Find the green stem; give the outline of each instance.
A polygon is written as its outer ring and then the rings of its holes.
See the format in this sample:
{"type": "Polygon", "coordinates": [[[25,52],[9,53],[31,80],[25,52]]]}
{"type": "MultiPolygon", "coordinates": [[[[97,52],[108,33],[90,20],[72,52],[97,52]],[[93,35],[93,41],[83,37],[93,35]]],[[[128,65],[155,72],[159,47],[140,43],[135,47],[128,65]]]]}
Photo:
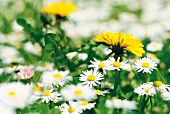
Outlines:
{"type": "Polygon", "coordinates": [[[140,104],[139,102],[140,106],[140,114],[142,114],[142,96],[140,96],[140,104]]]}
{"type": "Polygon", "coordinates": [[[164,78],[160,72],[158,71],[160,70],[156,70],[161,78],[162,78],[163,81],[166,85],[166,82],[164,78]]]}
{"type": "Polygon", "coordinates": [[[151,110],[151,114],[153,114],[152,109],[153,107],[151,95],[149,98],[150,98],[151,110]]]}
{"type": "Polygon", "coordinates": [[[119,72],[120,71],[116,70],[115,74],[114,87],[114,96],[116,96],[116,92],[118,87],[119,81],[119,72]]]}

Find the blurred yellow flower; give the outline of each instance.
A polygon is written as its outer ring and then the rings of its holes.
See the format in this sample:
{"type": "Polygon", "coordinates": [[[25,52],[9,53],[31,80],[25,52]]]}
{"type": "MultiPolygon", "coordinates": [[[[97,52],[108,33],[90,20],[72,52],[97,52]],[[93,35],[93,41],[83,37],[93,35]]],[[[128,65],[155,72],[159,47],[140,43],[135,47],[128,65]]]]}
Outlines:
{"type": "Polygon", "coordinates": [[[125,49],[131,52],[136,55],[141,57],[144,52],[145,54],[145,51],[143,49],[144,46],[143,45],[139,40],[140,39],[132,37],[132,34],[117,33],[109,32],[104,32],[100,33],[97,37],[96,35],[95,41],[97,42],[100,42],[110,46],[113,52],[116,51],[117,53],[121,53],[117,51],[122,51],[123,53],[123,49],[125,49]]]}
{"type": "Polygon", "coordinates": [[[50,5],[45,7],[42,9],[42,13],[47,13],[53,15],[60,15],[62,17],[66,16],[75,11],[76,11],[76,6],[71,2],[56,2],[58,3],[54,3],[50,5]]]}

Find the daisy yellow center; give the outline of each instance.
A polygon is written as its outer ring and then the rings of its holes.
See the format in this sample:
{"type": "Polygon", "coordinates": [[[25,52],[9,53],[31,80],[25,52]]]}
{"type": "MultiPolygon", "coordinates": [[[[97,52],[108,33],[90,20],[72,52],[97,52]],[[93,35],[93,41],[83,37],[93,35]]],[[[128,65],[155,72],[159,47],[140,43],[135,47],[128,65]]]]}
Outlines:
{"type": "Polygon", "coordinates": [[[106,67],[104,62],[100,62],[98,65],[99,68],[103,68],[106,67]]]}
{"type": "Polygon", "coordinates": [[[16,92],[15,91],[11,91],[7,94],[12,97],[15,96],[16,96],[16,92]]]}
{"type": "Polygon", "coordinates": [[[69,106],[67,110],[68,110],[69,113],[75,112],[75,108],[74,108],[70,106],[69,106]]]}
{"type": "Polygon", "coordinates": [[[90,75],[87,77],[88,81],[94,81],[96,78],[96,76],[91,74],[92,75],[90,75]]]}
{"type": "Polygon", "coordinates": [[[110,88],[110,85],[106,84],[103,86],[106,88],[110,88]]]}
{"type": "Polygon", "coordinates": [[[62,77],[63,76],[59,73],[56,73],[52,76],[55,78],[61,79],[62,77]]]}
{"type": "Polygon", "coordinates": [[[151,67],[149,66],[151,65],[147,62],[143,62],[142,65],[142,67],[147,68],[151,67]]]}
{"type": "Polygon", "coordinates": [[[159,45],[155,44],[154,43],[153,48],[157,48],[157,46],[159,45]]]}
{"type": "Polygon", "coordinates": [[[96,90],[96,94],[100,94],[98,95],[102,94],[102,91],[101,90],[96,90]]]}
{"type": "Polygon", "coordinates": [[[163,83],[160,81],[154,81],[154,85],[157,87],[160,87],[163,83]]]}
{"type": "Polygon", "coordinates": [[[89,103],[87,101],[83,100],[82,99],[81,103],[84,107],[85,106],[89,103]]]}
{"type": "Polygon", "coordinates": [[[122,100],[121,99],[117,99],[117,102],[121,102],[122,100]]]}
{"type": "Polygon", "coordinates": [[[46,90],[43,94],[43,96],[50,96],[51,94],[52,93],[48,90],[46,90]]]}
{"type": "Polygon", "coordinates": [[[43,63],[42,66],[45,67],[49,64],[46,63],[43,63]]]}
{"type": "Polygon", "coordinates": [[[83,94],[83,91],[78,89],[74,91],[75,96],[76,95],[80,95],[79,96],[83,94]]]}
{"type": "Polygon", "coordinates": [[[37,86],[32,89],[35,91],[42,91],[43,89],[43,87],[39,87],[37,86]]]}
{"type": "Polygon", "coordinates": [[[145,91],[147,94],[149,92],[151,88],[147,88],[145,91]]]}
{"type": "Polygon", "coordinates": [[[121,63],[119,62],[114,62],[113,65],[115,67],[120,67],[121,65],[121,63]]]}
{"type": "Polygon", "coordinates": [[[152,53],[150,55],[151,58],[156,58],[156,55],[152,53]]]}

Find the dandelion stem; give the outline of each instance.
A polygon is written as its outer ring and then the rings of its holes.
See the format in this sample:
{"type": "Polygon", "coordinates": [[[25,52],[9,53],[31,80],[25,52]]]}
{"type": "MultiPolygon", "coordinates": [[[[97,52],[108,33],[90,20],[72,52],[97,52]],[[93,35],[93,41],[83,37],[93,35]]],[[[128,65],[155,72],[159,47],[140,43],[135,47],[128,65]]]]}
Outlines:
{"type": "Polygon", "coordinates": [[[166,82],[164,78],[160,72],[159,71],[158,69],[157,71],[159,75],[162,79],[165,84],[166,84],[166,82]]]}

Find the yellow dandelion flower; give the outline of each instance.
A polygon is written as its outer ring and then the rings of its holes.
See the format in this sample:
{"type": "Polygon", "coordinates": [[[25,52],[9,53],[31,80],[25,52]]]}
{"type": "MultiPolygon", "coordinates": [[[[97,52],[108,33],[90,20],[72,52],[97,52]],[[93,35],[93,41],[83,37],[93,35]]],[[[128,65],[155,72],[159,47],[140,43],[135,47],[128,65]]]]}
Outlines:
{"type": "Polygon", "coordinates": [[[45,7],[42,9],[42,13],[47,13],[53,15],[60,15],[62,17],[66,16],[75,11],[76,11],[76,6],[71,2],[56,2],[58,3],[54,3],[50,5],[45,7]]]}
{"type": "Polygon", "coordinates": [[[143,49],[144,46],[143,45],[139,40],[140,39],[132,37],[132,34],[117,33],[109,32],[102,32],[102,33],[97,36],[96,35],[95,41],[98,42],[103,43],[110,46],[113,52],[116,54],[119,53],[117,54],[121,54],[123,53],[123,49],[127,49],[126,50],[131,52],[136,55],[141,57],[144,52],[145,54],[145,51],[143,49]]]}

